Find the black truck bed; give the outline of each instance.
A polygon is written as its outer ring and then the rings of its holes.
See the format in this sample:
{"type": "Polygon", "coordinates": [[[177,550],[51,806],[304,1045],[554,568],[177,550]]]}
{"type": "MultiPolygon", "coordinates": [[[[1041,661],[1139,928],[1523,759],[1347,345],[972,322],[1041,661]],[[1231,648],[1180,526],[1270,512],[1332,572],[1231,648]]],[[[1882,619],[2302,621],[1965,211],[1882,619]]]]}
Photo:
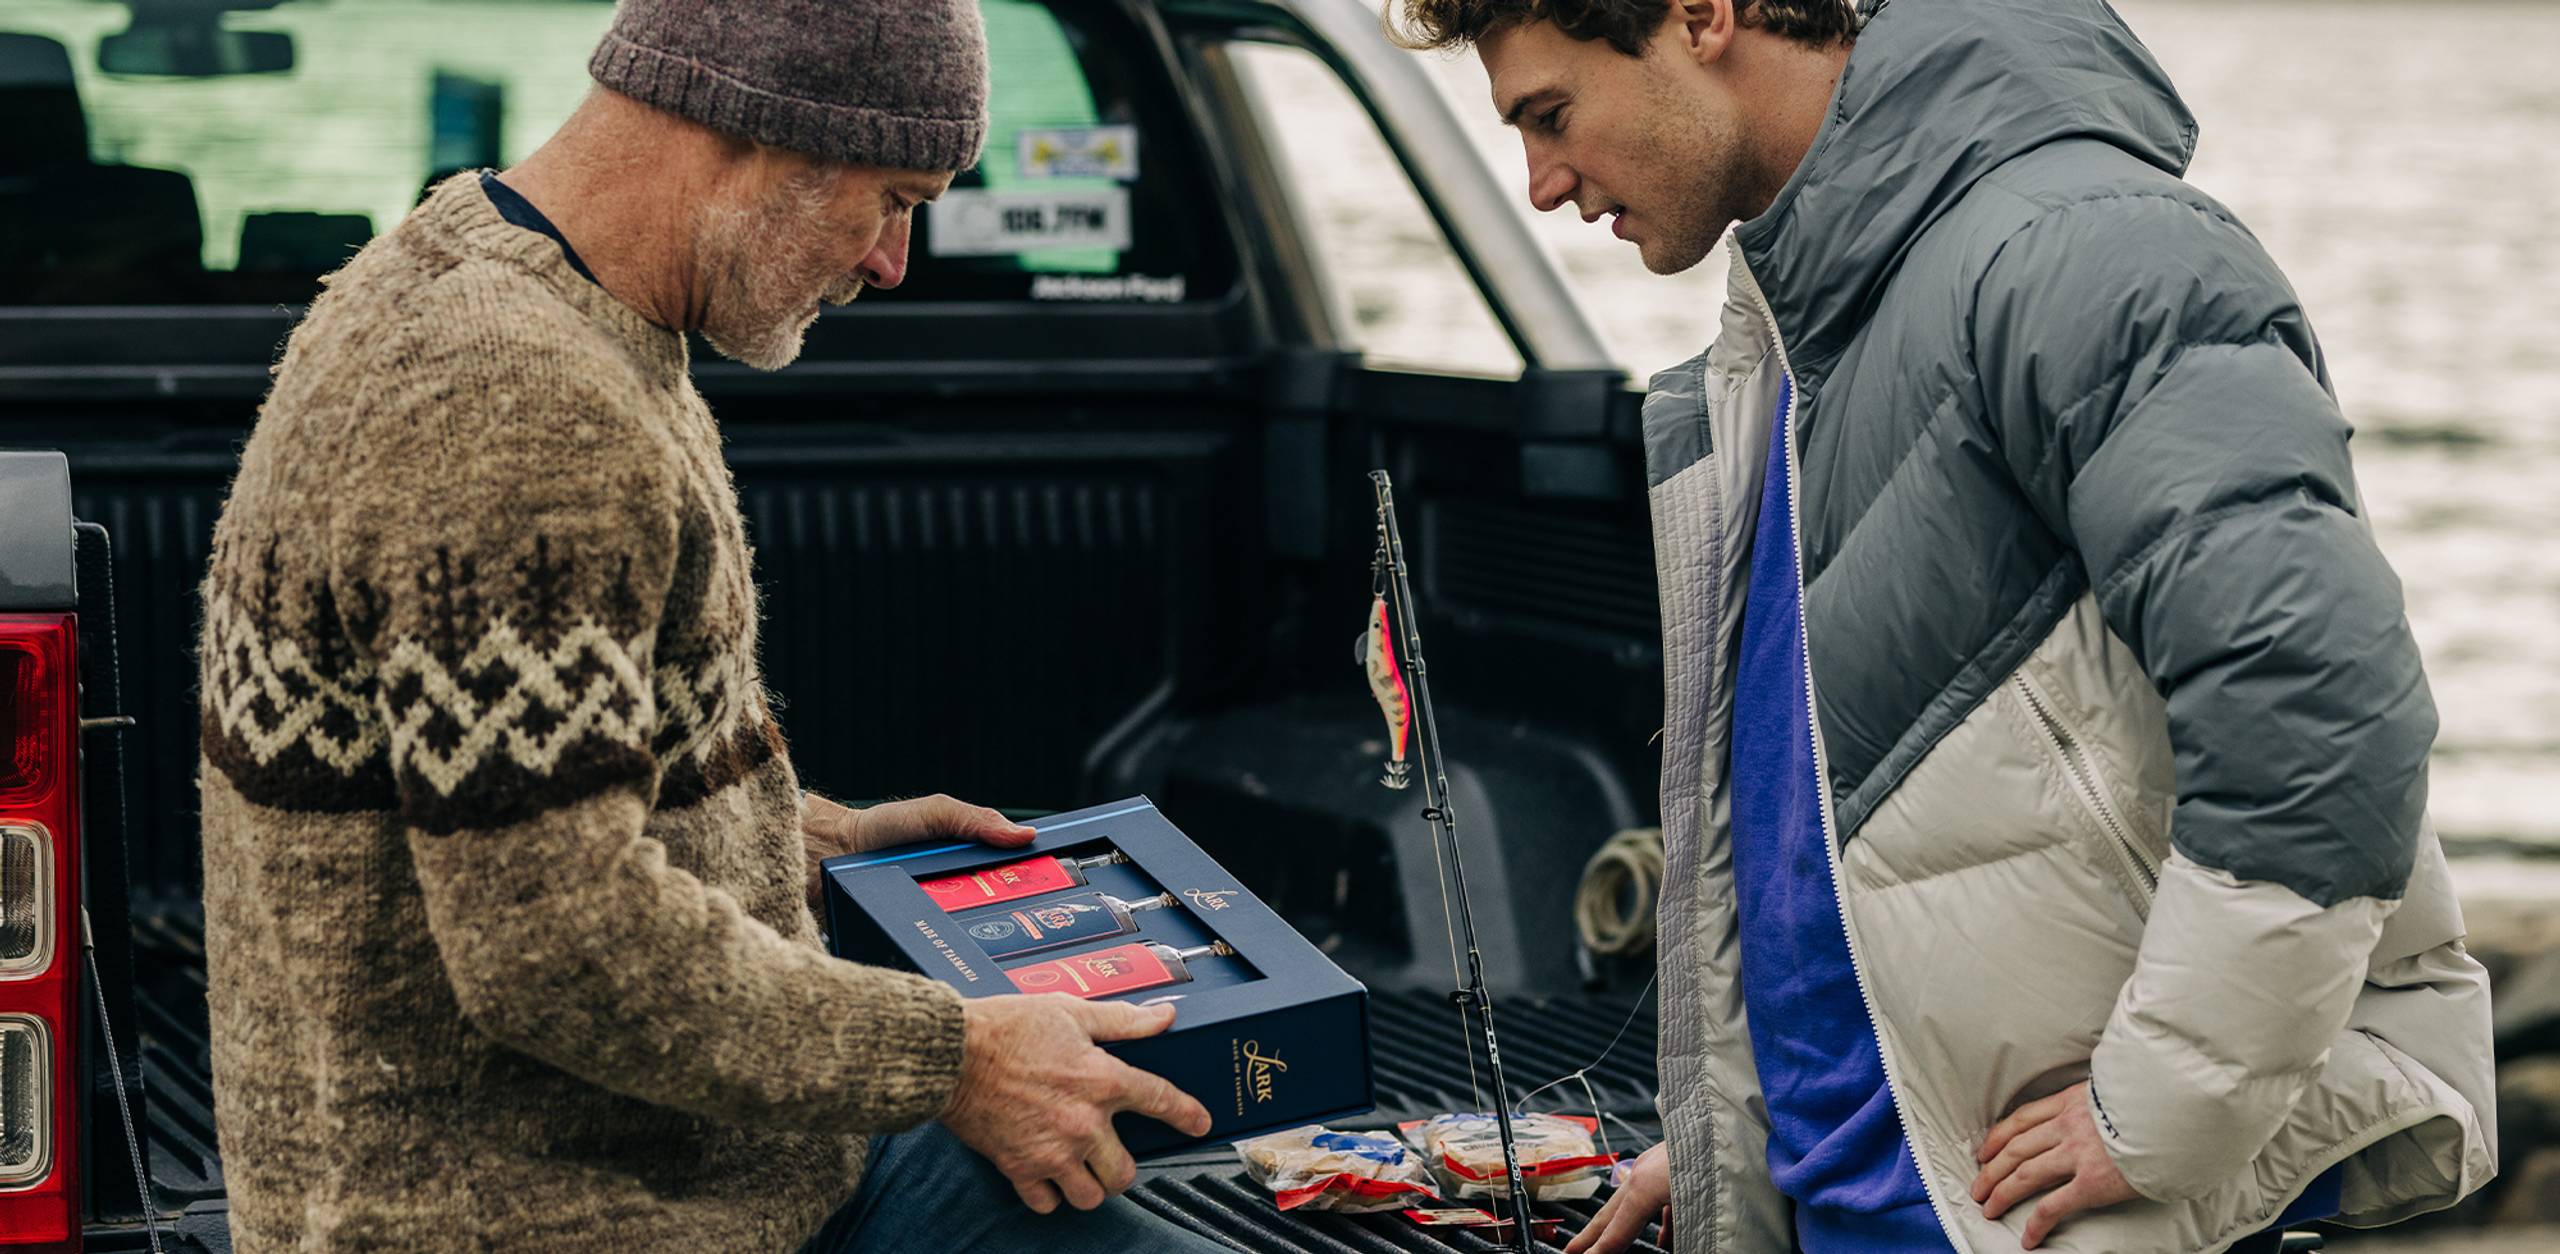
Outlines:
{"type": "MultiPolygon", "coordinates": [[[[138,907],[135,922],[135,990],[145,1101],[140,1111],[160,1207],[185,1214],[160,1232],[166,1254],[223,1254],[230,1249],[222,1170],[215,1141],[205,1009],[206,973],[200,910],[191,901],[138,907]]],[[[1136,1204],[1251,1254],[1379,1254],[1496,1249],[1480,1237],[1449,1230],[1423,1230],[1394,1215],[1283,1214],[1243,1173],[1231,1151],[1215,1150],[1181,1156],[1148,1166],[1130,1195],[1136,1204]]],[[[1502,1000],[1505,1060],[1516,1087],[1542,1084],[1585,1066],[1614,1146],[1627,1152],[1659,1135],[1655,1114],[1655,1025],[1649,1000],[1641,1008],[1622,995],[1567,996],[1502,1000]]],[[[1372,1002],[1372,1044],[1377,1072],[1378,1110],[1345,1126],[1366,1129],[1471,1106],[1466,1042],[1454,1010],[1439,995],[1409,991],[1376,993],[1372,1002]]],[[[128,1254],[150,1248],[142,1227],[91,1227],[86,1248],[98,1254],[128,1254]]],[[[1541,1213],[1563,1218],[1568,1236],[1596,1211],[1599,1200],[1545,1206],[1541,1213]]],[[[1551,1090],[1541,1107],[1581,1113],[1586,1100],[1578,1084],[1551,1090]]],[[[1638,1254],[1661,1254],[1662,1246],[1640,1242],[1638,1254]]]]}

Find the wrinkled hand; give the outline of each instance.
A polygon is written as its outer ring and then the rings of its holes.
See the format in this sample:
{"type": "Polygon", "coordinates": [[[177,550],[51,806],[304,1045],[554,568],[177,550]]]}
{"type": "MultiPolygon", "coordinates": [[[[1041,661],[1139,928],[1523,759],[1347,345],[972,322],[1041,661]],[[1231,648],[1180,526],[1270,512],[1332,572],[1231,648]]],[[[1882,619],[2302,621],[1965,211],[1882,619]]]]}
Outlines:
{"type": "Polygon", "coordinates": [[[2136,1199],[2140,1195],[2129,1186],[2104,1146],[2092,1114],[2087,1082],[2020,1107],[1991,1129],[1976,1156],[1984,1165],[1970,1189],[1986,1218],[1996,1220],[2023,1199],[2044,1192],[2023,1233],[2022,1249],[2035,1249],[2067,1216],[2136,1199]]]}
{"type": "Polygon", "coordinates": [[[884,803],[861,809],[849,808],[813,793],[803,793],[801,809],[808,899],[814,907],[821,901],[821,863],[829,857],[875,850],[933,838],[969,840],[1000,847],[1020,846],[1037,835],[1033,828],[1012,822],[993,809],[964,803],[945,795],[884,803]]]}
{"type": "Polygon", "coordinates": [[[1132,1067],[1101,1050],[1095,1042],[1132,1039],[1159,1034],[1173,1023],[1174,1007],[1086,1001],[1063,994],[976,997],[965,1002],[966,1037],[960,1082],[940,1120],[955,1136],[1003,1172],[1028,1208],[1046,1215],[1065,1203],[1089,1211],[1133,1184],[1137,1168],[1109,1122],[1112,1115],[1123,1110],[1153,1118],[1193,1136],[1207,1133],[1212,1118],[1200,1103],[1160,1077],[1132,1067]]]}
{"type": "Polygon", "coordinates": [[[1627,1179],[1577,1235],[1565,1246],[1565,1254],[1613,1254],[1628,1247],[1641,1236],[1647,1222],[1658,1219],[1662,1226],[1659,1245],[1671,1247],[1670,1174],[1666,1146],[1658,1144],[1643,1152],[1636,1160],[1627,1179]]]}

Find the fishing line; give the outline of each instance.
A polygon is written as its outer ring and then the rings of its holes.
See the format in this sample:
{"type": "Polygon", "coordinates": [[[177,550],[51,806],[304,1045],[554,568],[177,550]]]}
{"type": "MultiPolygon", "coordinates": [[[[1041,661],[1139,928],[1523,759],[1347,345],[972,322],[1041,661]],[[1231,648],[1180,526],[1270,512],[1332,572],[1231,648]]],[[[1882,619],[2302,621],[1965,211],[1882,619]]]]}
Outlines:
{"type": "Polygon", "coordinates": [[[1623,1040],[1636,1018],[1642,1011],[1655,985],[1656,977],[1650,975],[1636,1002],[1601,1053],[1588,1064],[1535,1089],[1531,1090],[1520,1099],[1523,1105],[1536,1094],[1586,1075],[1592,1069],[1602,1064],[1623,1040]]]}
{"type": "MultiPolygon", "coordinates": [[[[1631,1009],[1603,1050],[1588,1064],[1524,1094],[1515,1107],[1519,1113],[1526,1114],[1528,1102],[1540,1093],[1568,1083],[1580,1082],[1596,1122],[1617,1118],[1602,1110],[1590,1082],[1589,1072],[1604,1063],[1624,1039],[1639,1014],[1645,1009],[1658,977],[1658,972],[1650,976],[1631,1009]]],[[[1610,1151],[1605,1130],[1599,1130],[1604,1153],[1610,1151]]],[[[1633,1134],[1635,1130],[1620,1118],[1619,1123],[1633,1134]]]]}
{"type": "MultiPolygon", "coordinates": [[[[1440,848],[1441,842],[1435,838],[1431,842],[1435,858],[1435,874],[1440,886],[1440,895],[1454,987],[1464,988],[1468,983],[1461,966],[1455,925],[1451,912],[1451,892],[1446,860],[1440,848]]],[[[1470,1080],[1470,1094],[1475,1109],[1489,1109],[1477,1071],[1473,1021],[1466,1002],[1455,1002],[1459,1014],[1462,1050],[1466,1058],[1470,1080]]],[[[1438,764],[1418,745],[1417,753],[1425,770],[1437,770],[1438,764]]]]}

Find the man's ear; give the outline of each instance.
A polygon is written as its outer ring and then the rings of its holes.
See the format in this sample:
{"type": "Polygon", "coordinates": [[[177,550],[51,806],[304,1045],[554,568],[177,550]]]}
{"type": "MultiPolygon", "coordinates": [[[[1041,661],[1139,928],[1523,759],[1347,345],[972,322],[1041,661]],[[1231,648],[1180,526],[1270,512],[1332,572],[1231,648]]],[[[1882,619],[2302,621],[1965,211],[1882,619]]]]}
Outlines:
{"type": "Polygon", "coordinates": [[[1738,7],[1750,0],[1676,0],[1673,9],[1683,43],[1682,50],[1698,65],[1708,65],[1722,58],[1736,36],[1740,25],[1738,7]]]}

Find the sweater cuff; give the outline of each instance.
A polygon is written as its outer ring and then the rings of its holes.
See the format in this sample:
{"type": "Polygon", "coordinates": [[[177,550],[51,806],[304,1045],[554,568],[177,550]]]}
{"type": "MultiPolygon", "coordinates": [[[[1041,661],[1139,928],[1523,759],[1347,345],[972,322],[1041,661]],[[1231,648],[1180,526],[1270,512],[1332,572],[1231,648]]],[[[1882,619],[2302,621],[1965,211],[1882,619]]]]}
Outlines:
{"type": "Polygon", "coordinates": [[[875,973],[901,986],[891,995],[879,999],[879,1011],[857,1027],[884,1056],[869,1064],[877,1077],[874,1098],[854,1121],[861,1126],[883,1132],[905,1131],[937,1118],[949,1104],[959,1082],[963,1060],[966,1022],[962,996],[948,986],[921,976],[883,971],[875,973]]]}

